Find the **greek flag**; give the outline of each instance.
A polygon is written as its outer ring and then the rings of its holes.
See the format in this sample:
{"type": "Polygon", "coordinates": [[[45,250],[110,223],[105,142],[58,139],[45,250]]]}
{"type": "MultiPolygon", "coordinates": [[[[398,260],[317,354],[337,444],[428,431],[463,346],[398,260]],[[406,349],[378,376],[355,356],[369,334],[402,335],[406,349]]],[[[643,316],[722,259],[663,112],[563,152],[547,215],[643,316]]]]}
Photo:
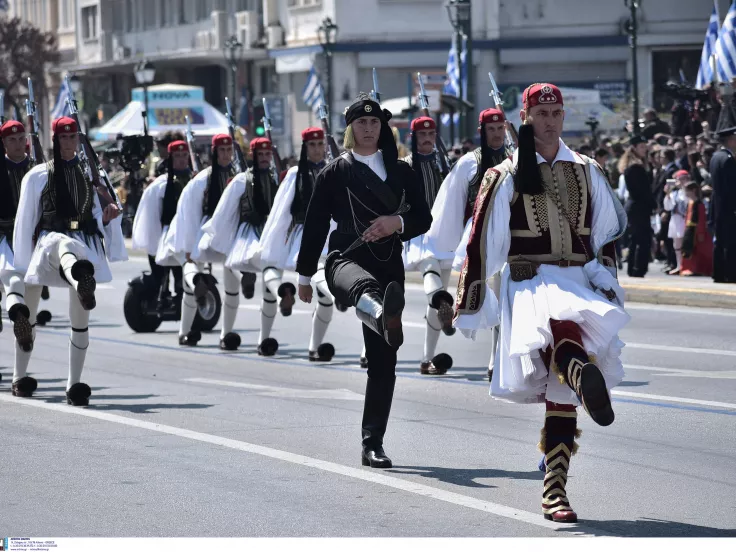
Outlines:
{"type": "Polygon", "coordinates": [[[59,90],[55,104],[50,114],[51,121],[70,113],[67,101],[71,96],[70,91],[67,85],[67,80],[64,79],[59,90]]]}
{"type": "Polygon", "coordinates": [[[715,50],[717,58],[717,69],[719,80],[723,82],[729,82],[732,78],[736,76],[736,3],[732,3],[720,31],[716,44],[715,50]]]}
{"type": "MultiPolygon", "coordinates": [[[[458,61],[458,54],[455,41],[453,41],[449,52],[446,70],[447,79],[444,86],[443,93],[451,96],[460,97],[460,83],[462,77],[463,87],[463,99],[467,99],[467,74],[466,61],[467,47],[466,38],[463,37],[462,50],[459,56],[459,64],[458,61]]],[[[442,124],[446,126],[450,124],[450,114],[443,114],[441,118],[442,124]]],[[[454,124],[459,124],[459,113],[455,113],[453,117],[454,124]]]]}
{"type": "Polygon", "coordinates": [[[319,76],[314,66],[312,66],[309,72],[305,86],[302,93],[302,98],[306,105],[310,107],[313,112],[317,113],[318,108],[323,99],[323,94],[319,76]]]}
{"type": "Polygon", "coordinates": [[[718,37],[719,23],[717,4],[714,0],[714,7],[709,22],[702,51],[701,60],[696,82],[696,88],[703,89],[705,85],[713,81],[713,72],[711,62],[712,55],[714,54],[718,37]]]}

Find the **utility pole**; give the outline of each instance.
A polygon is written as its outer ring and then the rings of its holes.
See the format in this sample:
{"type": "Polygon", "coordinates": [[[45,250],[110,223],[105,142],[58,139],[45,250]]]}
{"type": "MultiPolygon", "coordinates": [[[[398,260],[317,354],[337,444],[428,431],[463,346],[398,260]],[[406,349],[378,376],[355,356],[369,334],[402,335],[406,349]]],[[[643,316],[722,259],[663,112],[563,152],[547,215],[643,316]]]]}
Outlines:
{"type": "Polygon", "coordinates": [[[639,122],[639,91],[637,50],[638,42],[638,28],[637,11],[640,6],[642,0],[624,0],[625,4],[630,10],[630,18],[628,27],[629,37],[629,43],[632,54],[632,78],[633,114],[632,118],[633,132],[636,136],[640,133],[639,122]]]}

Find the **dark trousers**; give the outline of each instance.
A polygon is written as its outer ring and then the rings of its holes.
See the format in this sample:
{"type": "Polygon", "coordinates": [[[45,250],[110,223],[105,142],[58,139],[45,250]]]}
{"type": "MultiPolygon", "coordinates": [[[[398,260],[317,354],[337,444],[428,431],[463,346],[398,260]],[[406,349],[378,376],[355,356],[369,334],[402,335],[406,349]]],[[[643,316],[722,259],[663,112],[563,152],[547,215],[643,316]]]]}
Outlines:
{"type": "Polygon", "coordinates": [[[640,228],[630,227],[628,234],[629,252],[627,261],[628,263],[628,275],[632,277],[642,277],[647,274],[651,251],[651,230],[648,228],[640,228]]]}
{"type": "Polygon", "coordinates": [[[713,280],[717,283],[736,283],[736,245],[724,244],[716,239],[714,244],[713,259],[713,280]]]}
{"type": "Polygon", "coordinates": [[[167,272],[170,271],[174,279],[174,287],[176,295],[181,295],[183,290],[183,271],[181,266],[169,267],[158,265],[155,261],[155,257],[149,255],[148,258],[151,270],[151,274],[156,281],[160,297],[166,290],[161,289],[167,272]]]}

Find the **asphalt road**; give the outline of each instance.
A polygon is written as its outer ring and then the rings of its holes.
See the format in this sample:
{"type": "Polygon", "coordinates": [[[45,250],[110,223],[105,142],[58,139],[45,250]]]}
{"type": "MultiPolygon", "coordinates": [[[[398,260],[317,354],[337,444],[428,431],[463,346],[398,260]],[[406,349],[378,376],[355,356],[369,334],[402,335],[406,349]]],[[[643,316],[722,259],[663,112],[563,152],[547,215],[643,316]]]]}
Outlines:
{"type": "Polygon", "coordinates": [[[0,534],[20,536],[155,537],[338,537],[538,537],[583,535],[736,537],[736,365],[735,312],[630,304],[633,321],[623,334],[627,379],[615,392],[616,423],[606,429],[595,426],[583,413],[579,453],[572,460],[567,493],[582,522],[567,527],[546,522],[541,515],[542,474],[537,469],[539,431],[543,422],[543,407],[506,404],[490,399],[485,381],[489,344],[442,336],[438,351],[452,354],[456,366],[445,376],[431,377],[418,374],[423,338],[424,295],[417,285],[409,286],[398,383],[385,446],[396,467],[382,471],[360,467],[360,422],[366,374],[356,365],[361,347],[360,326],[352,311],[336,313],[327,338],[338,348],[334,363],[319,365],[305,361],[311,308],[299,303],[290,318],[277,318],[274,335],[282,344],[278,356],[266,360],[255,355],[259,319],[258,300],[242,300],[236,327],[244,339],[240,351],[226,354],[218,349],[218,332],[206,334],[196,349],[179,348],[176,323],[166,323],[154,334],[133,334],[121,314],[126,281],[146,266],[142,257],[114,267],[116,281],[100,286],[90,328],[91,341],[83,380],[94,388],[89,409],[72,408],[63,402],[67,370],[68,324],[63,291],[52,289],[52,299],[41,304],[53,312],[54,320],[39,332],[30,371],[40,382],[33,400],[14,399],[8,391],[12,370],[12,333],[7,322],[0,338],[2,457],[0,476],[0,534]]]}

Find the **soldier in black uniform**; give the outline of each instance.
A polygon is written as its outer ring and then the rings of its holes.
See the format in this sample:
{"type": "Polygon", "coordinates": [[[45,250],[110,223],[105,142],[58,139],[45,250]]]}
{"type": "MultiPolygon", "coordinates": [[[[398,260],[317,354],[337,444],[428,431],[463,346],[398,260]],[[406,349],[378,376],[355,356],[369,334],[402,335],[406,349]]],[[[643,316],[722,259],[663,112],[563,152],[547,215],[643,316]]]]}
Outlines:
{"type": "Polygon", "coordinates": [[[708,227],[714,238],[713,271],[713,280],[717,283],[736,283],[736,160],[733,156],[736,152],[736,115],[733,101],[723,105],[715,132],[720,140],[722,148],[714,154],[710,164],[713,191],[711,198],[708,220],[708,227]]]}
{"type": "Polygon", "coordinates": [[[33,329],[29,320],[30,312],[25,303],[25,288],[23,280],[24,275],[15,270],[12,246],[13,238],[13,228],[21,190],[22,179],[32,166],[25,152],[26,144],[26,133],[23,124],[17,121],[8,121],[0,127],[0,280],[6,294],[6,306],[9,318],[13,323],[13,328],[16,339],[16,362],[27,363],[33,343],[33,329]]]}
{"type": "Polygon", "coordinates": [[[311,277],[315,274],[332,218],[338,224],[330,237],[325,269],[329,289],[341,305],[355,306],[358,317],[362,322],[368,367],[368,376],[362,424],[362,465],[380,468],[392,467],[392,463],[383,450],[383,439],[388,421],[394,389],[397,352],[403,341],[401,317],[404,306],[404,272],[401,243],[426,232],[431,223],[431,216],[415,173],[405,162],[398,160],[398,152],[388,122],[392,114],[361,92],[358,98],[345,112],[346,130],[344,144],[347,151],[331,163],[319,174],[305,220],[303,240],[297,263],[300,299],[309,303],[312,299],[311,277]]]}

